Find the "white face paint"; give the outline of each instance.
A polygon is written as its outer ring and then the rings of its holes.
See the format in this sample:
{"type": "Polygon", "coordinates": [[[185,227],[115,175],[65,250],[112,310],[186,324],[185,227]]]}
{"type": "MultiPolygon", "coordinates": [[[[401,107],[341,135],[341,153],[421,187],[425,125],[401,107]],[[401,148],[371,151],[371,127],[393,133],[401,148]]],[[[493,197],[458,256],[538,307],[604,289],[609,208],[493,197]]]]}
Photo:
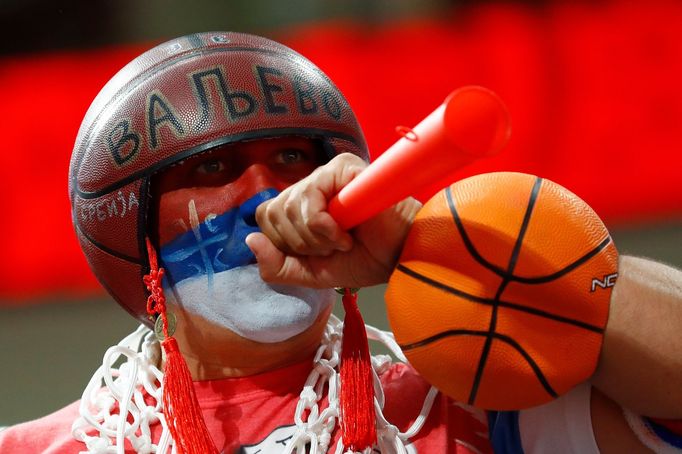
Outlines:
{"type": "Polygon", "coordinates": [[[213,274],[211,283],[204,274],[185,279],[166,290],[168,301],[182,307],[187,311],[228,329],[248,339],[263,343],[273,343],[286,340],[307,330],[324,310],[332,305],[336,297],[333,289],[311,289],[299,287],[266,284],[260,277],[257,265],[253,264],[230,269],[213,274]]]}

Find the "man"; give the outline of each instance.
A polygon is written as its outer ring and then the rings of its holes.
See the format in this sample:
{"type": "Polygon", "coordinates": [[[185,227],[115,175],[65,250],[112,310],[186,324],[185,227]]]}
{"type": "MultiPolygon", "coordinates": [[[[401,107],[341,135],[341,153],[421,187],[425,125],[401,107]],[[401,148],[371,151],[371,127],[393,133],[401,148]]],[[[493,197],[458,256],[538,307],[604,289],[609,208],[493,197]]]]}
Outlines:
{"type": "MultiPolygon", "coordinates": [[[[339,323],[328,320],[333,299],[331,287],[358,287],[387,281],[420,204],[409,198],[349,232],[342,231],[326,211],[326,202],[366,166],[367,152],[361,130],[343,97],[314,65],[283,46],[261,38],[234,33],[205,33],[172,40],[142,55],[117,74],[94,101],[79,132],[70,170],[70,188],[75,228],[92,269],[115,299],[145,324],[162,309],[170,321],[160,339],[174,336],[194,382],[192,386],[215,452],[311,452],[343,449],[338,428],[338,395],[339,323]],[[147,288],[156,289],[152,281],[164,287],[147,305],[147,288]],[[154,256],[157,252],[166,275],[155,274],[154,256]]],[[[626,256],[621,262],[600,364],[591,382],[599,391],[590,392],[590,382],[566,396],[491,427],[495,452],[644,452],[644,443],[678,443],[680,438],[649,437],[632,431],[639,418],[629,415],[630,426],[616,402],[640,414],[665,418],[681,418],[680,372],[680,273],[664,266],[626,256]]],[[[0,434],[1,452],[166,452],[171,442],[169,405],[161,395],[161,355],[158,342],[144,329],[109,351],[80,402],[44,419],[12,428],[0,434]],[[117,369],[116,354],[128,360],[117,369]]],[[[377,360],[374,365],[386,396],[377,396],[385,418],[376,420],[380,452],[491,452],[483,412],[453,402],[438,394],[410,367],[377,360]]],[[[645,420],[646,427],[665,428],[645,420]]]]}

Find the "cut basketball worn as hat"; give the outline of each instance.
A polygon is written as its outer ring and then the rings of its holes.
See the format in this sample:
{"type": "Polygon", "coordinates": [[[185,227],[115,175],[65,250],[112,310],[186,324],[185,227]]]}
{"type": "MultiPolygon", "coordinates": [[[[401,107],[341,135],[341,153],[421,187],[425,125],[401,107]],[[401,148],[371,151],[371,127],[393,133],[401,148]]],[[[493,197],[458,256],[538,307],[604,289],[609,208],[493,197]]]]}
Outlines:
{"type": "Polygon", "coordinates": [[[189,35],[169,41],[146,52],[128,64],[107,83],[92,103],[81,125],[72,154],[69,175],[69,191],[74,225],[83,251],[95,275],[116,301],[142,322],[151,327],[154,322],[148,318],[145,306],[147,295],[141,277],[149,271],[145,239],[148,235],[149,185],[151,176],[189,157],[229,143],[291,135],[319,139],[330,157],[347,151],[369,160],[365,139],[355,116],[346,100],[326,75],[307,59],[285,46],[262,37],[232,32],[211,32],[189,35]]]}

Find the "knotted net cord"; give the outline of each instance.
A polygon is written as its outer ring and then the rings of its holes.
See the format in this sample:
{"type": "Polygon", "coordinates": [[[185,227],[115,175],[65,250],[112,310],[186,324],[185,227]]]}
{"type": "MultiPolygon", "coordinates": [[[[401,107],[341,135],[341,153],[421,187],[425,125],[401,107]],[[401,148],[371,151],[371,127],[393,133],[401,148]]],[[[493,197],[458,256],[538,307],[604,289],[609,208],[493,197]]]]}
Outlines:
{"type": "Polygon", "coordinates": [[[108,349],[103,358],[103,363],[97,370],[84,390],[79,407],[79,416],[72,425],[72,436],[85,444],[89,454],[124,454],[126,440],[137,453],[166,453],[172,442],[168,428],[163,415],[162,394],[161,350],[160,345],[153,332],[142,325],[116,345],[108,349]],[[158,423],[162,425],[162,434],[158,442],[154,443],[151,437],[151,426],[158,423]]]}
{"type": "MultiPolygon", "coordinates": [[[[136,452],[145,454],[175,452],[174,444],[163,414],[162,395],[161,348],[153,332],[142,324],[137,330],[122,340],[119,344],[108,349],[101,364],[84,390],[79,409],[80,415],[72,425],[72,436],[85,444],[87,454],[124,454],[126,441],[136,452]],[[161,423],[162,431],[158,441],[151,440],[151,426],[161,423]]],[[[284,454],[327,454],[339,416],[339,393],[340,389],[339,368],[343,322],[332,315],[327,324],[313,362],[313,367],[300,394],[294,416],[296,431],[284,450],[284,454]],[[320,404],[326,393],[328,398],[325,409],[320,404]]],[[[392,359],[387,355],[371,355],[374,380],[377,442],[382,453],[404,454],[409,440],[419,432],[429,414],[437,393],[433,387],[429,390],[419,415],[411,426],[404,433],[386,420],[383,414],[384,396],[379,377],[391,367],[392,359]]],[[[402,363],[407,360],[390,333],[365,324],[368,339],[383,343],[402,363]]],[[[340,439],[334,450],[335,454],[343,454],[343,445],[340,439]]]]}
{"type": "MultiPolygon", "coordinates": [[[[313,361],[313,369],[302,390],[295,414],[296,432],[285,449],[284,454],[326,453],[339,416],[339,392],[341,384],[339,378],[339,364],[342,338],[343,322],[333,315],[329,319],[322,338],[322,342],[313,361]],[[328,389],[328,406],[320,411],[319,403],[324,396],[325,387],[328,389]]],[[[377,439],[378,447],[382,453],[390,453],[403,454],[407,452],[406,445],[420,430],[428,416],[438,392],[434,387],[429,390],[419,415],[410,428],[403,432],[386,420],[383,414],[384,396],[379,377],[391,367],[392,359],[387,355],[372,355],[372,365],[374,381],[377,439]]],[[[382,343],[402,362],[408,362],[395,341],[392,333],[383,331],[369,325],[365,325],[368,339],[382,343]]],[[[343,454],[343,442],[339,440],[335,448],[335,454],[343,454]]]]}

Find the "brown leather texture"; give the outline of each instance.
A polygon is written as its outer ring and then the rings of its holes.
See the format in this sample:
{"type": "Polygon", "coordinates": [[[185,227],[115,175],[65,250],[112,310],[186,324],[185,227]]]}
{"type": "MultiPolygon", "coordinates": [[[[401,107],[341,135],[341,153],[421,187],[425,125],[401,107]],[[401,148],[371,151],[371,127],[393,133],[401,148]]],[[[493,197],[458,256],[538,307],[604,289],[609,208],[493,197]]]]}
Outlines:
{"type": "Polygon", "coordinates": [[[148,216],[149,176],[187,157],[227,143],[290,135],[304,136],[324,141],[330,155],[344,151],[354,153],[368,160],[368,151],[362,131],[347,101],[329,79],[312,63],[289,48],[264,38],[240,33],[216,32],[190,35],[161,44],[135,59],[114,76],[94,100],[81,125],[71,159],[69,185],[73,220],[86,256],[95,274],[116,300],[143,321],[148,322],[144,308],[144,291],[141,278],[148,268],[143,240],[148,216]]]}

